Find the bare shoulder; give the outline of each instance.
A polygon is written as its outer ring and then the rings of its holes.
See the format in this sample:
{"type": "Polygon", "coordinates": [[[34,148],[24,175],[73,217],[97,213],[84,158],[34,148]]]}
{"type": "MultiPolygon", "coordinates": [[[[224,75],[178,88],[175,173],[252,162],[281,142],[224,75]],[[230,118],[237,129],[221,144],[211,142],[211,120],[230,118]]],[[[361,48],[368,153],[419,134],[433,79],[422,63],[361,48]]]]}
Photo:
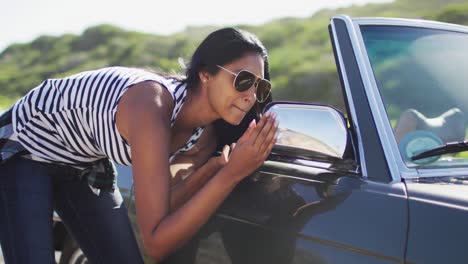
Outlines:
{"type": "Polygon", "coordinates": [[[121,102],[131,104],[134,106],[143,105],[147,106],[153,104],[157,106],[168,107],[172,110],[174,104],[172,96],[168,90],[164,86],[157,82],[153,81],[143,81],[145,82],[140,82],[133,85],[128,89],[122,97],[121,102]]]}
{"type": "Polygon", "coordinates": [[[163,120],[171,117],[174,106],[174,102],[172,96],[168,90],[158,82],[152,81],[145,81],[133,85],[124,93],[117,106],[116,121],[118,130],[125,139],[129,140],[129,130],[132,119],[138,116],[151,114],[155,117],[161,117],[163,120]]]}

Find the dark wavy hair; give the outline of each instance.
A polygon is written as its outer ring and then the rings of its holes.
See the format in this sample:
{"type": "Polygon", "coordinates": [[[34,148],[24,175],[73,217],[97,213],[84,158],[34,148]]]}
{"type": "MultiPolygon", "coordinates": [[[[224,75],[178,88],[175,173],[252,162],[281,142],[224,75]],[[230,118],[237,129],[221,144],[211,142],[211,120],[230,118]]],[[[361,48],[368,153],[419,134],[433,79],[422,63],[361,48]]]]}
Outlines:
{"type": "MultiPolygon", "coordinates": [[[[186,78],[184,81],[189,89],[198,86],[200,82],[199,73],[204,71],[214,75],[220,70],[216,65],[224,65],[232,62],[248,53],[253,52],[257,53],[263,58],[264,64],[264,78],[270,80],[268,57],[266,49],[256,36],[246,31],[229,27],[220,29],[211,33],[202,41],[193,54],[185,72],[186,78]]],[[[266,105],[273,100],[270,92],[270,95],[265,102],[261,103],[256,102],[254,106],[246,115],[239,125],[234,126],[226,122],[222,119],[215,121],[214,125],[218,139],[218,150],[227,144],[228,145],[238,140],[253,119],[259,120],[261,113],[266,105]]]]}

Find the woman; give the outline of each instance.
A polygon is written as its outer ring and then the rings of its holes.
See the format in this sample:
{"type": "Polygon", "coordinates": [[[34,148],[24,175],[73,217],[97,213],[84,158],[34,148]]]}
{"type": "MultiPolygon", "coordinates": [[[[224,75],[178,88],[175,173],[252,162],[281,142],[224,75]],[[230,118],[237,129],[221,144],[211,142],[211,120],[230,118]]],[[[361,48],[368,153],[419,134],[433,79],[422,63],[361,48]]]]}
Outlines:
{"type": "Polygon", "coordinates": [[[107,159],[126,165],[132,165],[138,223],[146,253],[159,261],[186,242],[209,218],[239,181],[250,174],[262,164],[274,145],[277,126],[274,116],[266,114],[257,123],[252,117],[271,97],[266,50],[257,38],[250,33],[230,28],[225,28],[211,33],[196,50],[186,71],[186,78],[180,79],[139,69],[113,67],[84,72],[62,79],[48,79],[19,100],[3,118],[3,139],[0,143],[2,158],[0,182],[1,191],[0,225],[2,249],[7,263],[53,263],[52,212],[56,211],[92,263],[138,263],[142,262],[120,194],[113,184],[113,173],[107,159]],[[224,146],[220,156],[211,157],[218,144],[233,142],[220,133],[230,127],[237,131],[248,126],[242,135],[234,144],[224,146]]]}

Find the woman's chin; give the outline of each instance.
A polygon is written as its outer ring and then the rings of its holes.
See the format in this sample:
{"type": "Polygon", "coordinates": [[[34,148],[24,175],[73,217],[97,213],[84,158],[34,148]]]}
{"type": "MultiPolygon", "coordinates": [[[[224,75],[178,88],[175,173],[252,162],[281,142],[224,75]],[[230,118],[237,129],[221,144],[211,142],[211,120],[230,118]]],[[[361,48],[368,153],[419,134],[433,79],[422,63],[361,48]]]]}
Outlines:
{"type": "Polygon", "coordinates": [[[243,119],[234,119],[228,120],[224,119],[225,121],[231,125],[236,126],[240,124],[242,120],[243,119]]]}
{"type": "Polygon", "coordinates": [[[232,125],[236,126],[240,124],[247,114],[248,112],[242,110],[238,108],[233,106],[230,110],[229,108],[230,111],[226,111],[222,117],[223,120],[228,123],[232,125]]]}
{"type": "Polygon", "coordinates": [[[222,119],[225,119],[223,120],[230,124],[236,126],[240,124],[245,116],[245,114],[241,115],[232,115],[228,117],[222,119]]]}

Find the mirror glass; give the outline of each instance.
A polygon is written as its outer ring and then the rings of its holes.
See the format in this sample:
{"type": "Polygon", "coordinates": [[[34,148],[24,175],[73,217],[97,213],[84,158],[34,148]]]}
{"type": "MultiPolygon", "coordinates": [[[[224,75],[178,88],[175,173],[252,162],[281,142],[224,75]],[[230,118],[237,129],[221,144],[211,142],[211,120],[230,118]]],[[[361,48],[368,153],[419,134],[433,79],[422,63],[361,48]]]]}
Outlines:
{"type": "Polygon", "coordinates": [[[301,152],[308,151],[322,155],[335,158],[343,158],[347,142],[347,135],[346,122],[342,113],[332,107],[320,105],[299,104],[287,103],[274,103],[267,111],[276,114],[279,122],[278,135],[278,140],[275,148],[280,147],[294,148],[301,152]]]}

